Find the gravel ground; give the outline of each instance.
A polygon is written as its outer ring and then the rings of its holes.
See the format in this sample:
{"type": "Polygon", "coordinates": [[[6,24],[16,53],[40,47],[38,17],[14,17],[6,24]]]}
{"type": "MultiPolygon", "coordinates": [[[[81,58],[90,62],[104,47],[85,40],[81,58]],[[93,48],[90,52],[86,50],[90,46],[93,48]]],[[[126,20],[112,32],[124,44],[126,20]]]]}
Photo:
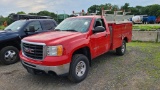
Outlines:
{"type": "Polygon", "coordinates": [[[85,80],[80,83],[76,84],[69,81],[67,77],[63,77],[44,75],[32,75],[28,73],[27,72],[22,66],[20,62],[17,63],[12,65],[7,66],[3,65],[0,65],[0,90],[160,90],[160,85],[159,87],[160,81],[160,44],[146,43],[141,43],[133,42],[128,44],[127,45],[127,51],[125,55],[123,56],[117,56],[114,51],[109,52],[93,60],[92,66],[90,69],[88,76],[85,80]]]}

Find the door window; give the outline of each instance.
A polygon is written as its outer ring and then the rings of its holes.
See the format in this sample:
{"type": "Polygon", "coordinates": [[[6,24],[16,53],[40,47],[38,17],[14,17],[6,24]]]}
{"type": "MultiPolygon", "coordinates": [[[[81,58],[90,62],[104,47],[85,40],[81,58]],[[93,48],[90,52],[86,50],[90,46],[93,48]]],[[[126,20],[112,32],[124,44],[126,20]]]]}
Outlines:
{"type": "Polygon", "coordinates": [[[98,26],[103,26],[106,30],[104,20],[99,18],[100,19],[97,19],[95,23],[94,28],[98,26]]]}
{"type": "Polygon", "coordinates": [[[47,20],[49,21],[44,21],[42,22],[44,30],[53,30],[56,26],[56,25],[53,21],[47,20]]]}
{"type": "Polygon", "coordinates": [[[26,28],[28,31],[30,26],[34,26],[35,30],[38,31],[42,31],[42,29],[41,25],[39,21],[32,21],[34,22],[30,22],[26,28]]]}

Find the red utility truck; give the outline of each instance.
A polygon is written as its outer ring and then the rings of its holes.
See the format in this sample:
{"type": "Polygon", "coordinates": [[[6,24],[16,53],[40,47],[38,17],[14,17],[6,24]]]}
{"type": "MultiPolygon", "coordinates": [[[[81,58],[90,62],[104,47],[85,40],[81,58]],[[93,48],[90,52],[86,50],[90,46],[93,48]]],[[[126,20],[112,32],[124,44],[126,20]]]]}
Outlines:
{"type": "Polygon", "coordinates": [[[156,23],[158,23],[159,25],[160,21],[160,15],[158,18],[157,16],[156,23]]]}
{"type": "Polygon", "coordinates": [[[44,72],[48,74],[53,73],[60,75],[67,74],[70,80],[74,82],[79,82],[85,79],[88,73],[89,68],[93,59],[109,51],[110,50],[116,50],[117,55],[124,55],[126,51],[126,43],[130,42],[132,37],[132,23],[127,21],[128,22],[114,22],[116,21],[111,22],[107,22],[105,17],[101,16],[77,16],[79,17],[74,17],[66,19],[57,26],[54,31],[35,35],[27,37],[23,39],[21,44],[22,50],[20,53],[20,57],[23,65],[29,73],[36,74],[40,72],[44,72]]]}

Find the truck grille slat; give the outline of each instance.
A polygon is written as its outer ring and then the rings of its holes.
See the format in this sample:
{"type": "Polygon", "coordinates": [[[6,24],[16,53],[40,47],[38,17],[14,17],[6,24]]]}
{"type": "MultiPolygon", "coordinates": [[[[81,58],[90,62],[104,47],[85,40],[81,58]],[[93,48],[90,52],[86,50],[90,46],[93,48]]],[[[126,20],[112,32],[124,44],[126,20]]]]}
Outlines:
{"type": "Polygon", "coordinates": [[[22,51],[25,56],[32,59],[41,60],[44,58],[44,45],[34,44],[29,43],[25,42],[22,42],[22,51]]]}
{"type": "MultiPolygon", "coordinates": [[[[36,54],[36,57],[43,57],[43,54],[36,54]]],[[[33,56],[34,58],[35,55],[27,53],[24,53],[28,56],[33,56]]]]}

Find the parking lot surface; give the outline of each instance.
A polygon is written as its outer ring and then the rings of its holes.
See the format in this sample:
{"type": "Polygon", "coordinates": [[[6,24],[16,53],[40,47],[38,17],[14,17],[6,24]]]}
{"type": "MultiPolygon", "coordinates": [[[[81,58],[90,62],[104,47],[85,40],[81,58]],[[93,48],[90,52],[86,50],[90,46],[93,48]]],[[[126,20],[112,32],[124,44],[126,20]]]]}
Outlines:
{"type": "Polygon", "coordinates": [[[127,44],[127,51],[125,55],[123,56],[116,56],[115,51],[111,51],[93,60],[92,65],[92,66],[89,71],[87,78],[83,81],[79,83],[74,83],[70,81],[67,77],[60,77],[53,75],[54,76],[46,75],[32,75],[27,72],[22,66],[20,62],[19,62],[15,64],[6,66],[7,65],[0,65],[0,90],[160,90],[160,60],[159,63],[160,57],[160,44],[146,43],[141,43],[134,42],[127,44]]]}

